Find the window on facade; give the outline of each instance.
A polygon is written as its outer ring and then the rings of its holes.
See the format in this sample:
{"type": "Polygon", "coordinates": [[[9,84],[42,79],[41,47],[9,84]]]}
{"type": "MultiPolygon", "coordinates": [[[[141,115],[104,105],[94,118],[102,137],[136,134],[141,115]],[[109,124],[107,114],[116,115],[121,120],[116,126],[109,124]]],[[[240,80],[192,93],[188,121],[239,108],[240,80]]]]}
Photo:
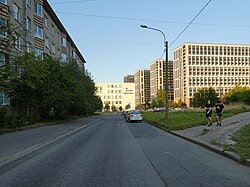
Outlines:
{"type": "Polygon", "coordinates": [[[39,26],[35,25],[35,37],[37,37],[43,39],[43,28],[39,26]]]}
{"type": "Polygon", "coordinates": [[[61,37],[61,42],[62,46],[66,47],[67,46],[67,42],[65,38],[63,37],[61,37]]]}
{"type": "Polygon", "coordinates": [[[38,48],[36,48],[35,51],[36,56],[38,57],[42,57],[43,54],[43,50],[38,48]]]}
{"type": "Polygon", "coordinates": [[[48,27],[48,19],[45,15],[44,22],[44,24],[47,29],[48,27]]]}
{"type": "MultiPolygon", "coordinates": [[[[7,22],[5,19],[1,18],[0,19],[0,27],[4,26],[8,23],[7,22]]],[[[7,34],[4,30],[3,32],[1,28],[0,32],[0,36],[5,37],[7,36],[7,34]]]]}
{"type": "Polygon", "coordinates": [[[20,21],[20,9],[15,3],[13,6],[13,13],[14,19],[17,19],[15,20],[20,21]]]}
{"type": "Polygon", "coordinates": [[[0,92],[0,105],[8,105],[9,103],[9,98],[5,92],[1,91],[0,92]]]}
{"type": "Polygon", "coordinates": [[[43,15],[43,9],[42,4],[41,4],[37,2],[35,2],[35,12],[38,16],[42,17],[43,15]]]}
{"type": "Polygon", "coordinates": [[[56,50],[56,48],[54,44],[52,42],[52,53],[55,54],[56,50]]]}
{"type": "Polygon", "coordinates": [[[51,33],[54,37],[55,35],[55,28],[53,24],[51,27],[51,33]]]}
{"type": "Polygon", "coordinates": [[[46,35],[45,38],[45,47],[49,48],[49,39],[46,35]]]}
{"type": "Polygon", "coordinates": [[[31,43],[27,42],[26,45],[26,50],[27,52],[31,52],[31,43]]]}
{"type": "Polygon", "coordinates": [[[21,47],[21,40],[20,36],[16,35],[14,35],[15,39],[15,48],[20,49],[21,47]]]}
{"type": "Polygon", "coordinates": [[[0,3],[7,4],[7,0],[0,0],[0,3]]]}
{"type": "Polygon", "coordinates": [[[26,6],[27,4],[30,8],[31,4],[31,0],[26,0],[26,6]]]}
{"type": "Polygon", "coordinates": [[[27,31],[31,31],[31,20],[28,16],[26,19],[26,29],[27,31]]]}
{"type": "Polygon", "coordinates": [[[76,59],[77,57],[76,52],[74,51],[72,51],[72,57],[76,59]]]}
{"type": "Polygon", "coordinates": [[[63,53],[62,52],[61,57],[62,61],[67,61],[67,55],[63,53]]]}
{"type": "Polygon", "coordinates": [[[5,64],[6,58],[4,53],[0,53],[0,66],[3,66],[5,64]]]}

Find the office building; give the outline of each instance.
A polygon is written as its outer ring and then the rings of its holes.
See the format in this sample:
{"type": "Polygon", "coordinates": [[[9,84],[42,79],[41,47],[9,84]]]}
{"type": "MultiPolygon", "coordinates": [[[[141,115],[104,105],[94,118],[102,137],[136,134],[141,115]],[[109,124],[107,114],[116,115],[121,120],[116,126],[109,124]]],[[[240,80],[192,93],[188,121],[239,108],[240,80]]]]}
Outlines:
{"type": "Polygon", "coordinates": [[[124,111],[128,105],[130,109],[135,109],[135,84],[133,83],[95,83],[95,85],[97,89],[97,95],[101,98],[103,105],[103,110],[105,106],[105,105],[109,105],[111,110],[112,108],[116,110],[119,110],[120,106],[124,111]]]}
{"type": "Polygon", "coordinates": [[[140,69],[136,71],[135,76],[135,104],[138,109],[146,108],[145,107],[148,102],[149,104],[150,102],[150,70],[140,69]]]}
{"type": "MultiPolygon", "coordinates": [[[[84,67],[85,60],[61,22],[49,4],[47,0],[0,0],[0,24],[1,28],[0,35],[0,65],[12,60],[17,56],[21,55],[25,52],[29,52],[34,51],[37,56],[43,57],[48,55],[56,59],[59,59],[62,63],[66,63],[70,60],[74,60],[82,70],[84,67]],[[15,37],[15,40],[11,39],[15,37]]],[[[6,95],[0,91],[0,104],[4,105],[7,104],[6,95]]]]}
{"type": "Polygon", "coordinates": [[[127,75],[125,76],[124,77],[124,83],[134,83],[134,75],[127,75]]]}
{"type": "MultiPolygon", "coordinates": [[[[157,93],[157,91],[163,89],[165,90],[166,84],[166,65],[165,60],[161,59],[156,59],[150,66],[150,86],[151,98],[151,102],[156,99],[157,93]]],[[[168,86],[169,88],[168,99],[173,99],[173,61],[168,61],[168,86]]]]}
{"type": "Polygon", "coordinates": [[[174,49],[173,71],[174,85],[174,99],[176,102],[180,99],[184,102],[189,106],[190,106],[192,98],[197,91],[201,89],[212,87],[220,97],[222,95],[229,91],[237,85],[244,87],[250,87],[250,80],[249,76],[250,66],[250,45],[232,44],[218,44],[196,43],[185,43],[185,44],[174,49]]]}

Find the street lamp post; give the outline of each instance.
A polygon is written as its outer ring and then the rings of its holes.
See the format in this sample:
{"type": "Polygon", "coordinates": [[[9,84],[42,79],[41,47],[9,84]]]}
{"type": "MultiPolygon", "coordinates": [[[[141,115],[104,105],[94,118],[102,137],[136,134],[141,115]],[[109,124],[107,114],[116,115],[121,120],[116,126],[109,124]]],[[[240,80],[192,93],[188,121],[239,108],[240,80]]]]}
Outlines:
{"type": "Polygon", "coordinates": [[[160,32],[163,36],[164,38],[164,42],[166,54],[166,82],[165,86],[166,96],[165,114],[166,117],[168,117],[168,89],[169,91],[168,84],[168,40],[167,42],[166,37],[164,33],[160,30],[155,28],[149,27],[145,25],[140,25],[140,27],[147,29],[149,29],[160,32]]]}

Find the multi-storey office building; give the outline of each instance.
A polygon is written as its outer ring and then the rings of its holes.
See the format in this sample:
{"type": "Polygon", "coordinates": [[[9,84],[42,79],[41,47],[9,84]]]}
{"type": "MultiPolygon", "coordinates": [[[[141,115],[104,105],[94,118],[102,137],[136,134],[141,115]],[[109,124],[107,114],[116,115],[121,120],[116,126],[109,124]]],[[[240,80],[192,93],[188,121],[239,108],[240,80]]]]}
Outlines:
{"type": "Polygon", "coordinates": [[[124,76],[124,83],[130,83],[128,82],[133,83],[134,83],[134,75],[128,75],[124,76]]]}
{"type": "MultiPolygon", "coordinates": [[[[166,84],[166,65],[165,60],[161,59],[156,59],[150,66],[150,87],[151,97],[151,101],[155,99],[157,95],[157,91],[163,89],[165,90],[166,84]]],[[[169,93],[168,95],[169,99],[173,99],[173,61],[169,61],[168,64],[168,79],[169,93]]]]}
{"type": "MultiPolygon", "coordinates": [[[[5,63],[24,53],[34,51],[37,56],[44,56],[49,55],[64,62],[66,62],[71,59],[75,60],[78,64],[80,68],[84,68],[85,61],[83,57],[73,41],[49,4],[46,0],[0,0],[0,25],[1,29],[0,34],[0,65],[5,63]],[[16,39],[13,41],[13,37],[16,39]]],[[[0,95],[0,104],[6,104],[6,98],[2,92],[0,95]]]]}
{"type": "Polygon", "coordinates": [[[101,99],[103,103],[103,109],[107,103],[110,107],[115,106],[116,110],[117,109],[118,111],[121,106],[123,110],[127,108],[126,107],[128,104],[130,107],[130,109],[135,109],[135,84],[133,83],[96,83],[95,85],[97,89],[97,94],[101,99]]]}
{"type": "Polygon", "coordinates": [[[189,106],[193,96],[198,90],[211,87],[215,89],[219,96],[226,93],[232,89],[235,85],[239,85],[245,87],[250,87],[250,80],[249,76],[250,70],[250,45],[226,44],[217,44],[195,43],[185,43],[185,44],[174,49],[174,59],[173,63],[174,81],[174,98],[176,102],[180,99],[185,102],[189,106]]]}
{"type": "Polygon", "coordinates": [[[150,102],[150,70],[140,69],[136,71],[135,76],[135,105],[141,107],[142,105],[146,106],[145,105],[150,102]]]}

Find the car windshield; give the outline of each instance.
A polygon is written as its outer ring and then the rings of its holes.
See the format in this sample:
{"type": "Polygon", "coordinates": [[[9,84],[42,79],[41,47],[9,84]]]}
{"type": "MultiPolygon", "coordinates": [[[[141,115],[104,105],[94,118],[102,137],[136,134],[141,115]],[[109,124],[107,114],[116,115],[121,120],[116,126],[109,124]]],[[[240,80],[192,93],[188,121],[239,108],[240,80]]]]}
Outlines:
{"type": "Polygon", "coordinates": [[[131,114],[140,114],[140,112],[138,111],[131,111],[131,114]]]}

